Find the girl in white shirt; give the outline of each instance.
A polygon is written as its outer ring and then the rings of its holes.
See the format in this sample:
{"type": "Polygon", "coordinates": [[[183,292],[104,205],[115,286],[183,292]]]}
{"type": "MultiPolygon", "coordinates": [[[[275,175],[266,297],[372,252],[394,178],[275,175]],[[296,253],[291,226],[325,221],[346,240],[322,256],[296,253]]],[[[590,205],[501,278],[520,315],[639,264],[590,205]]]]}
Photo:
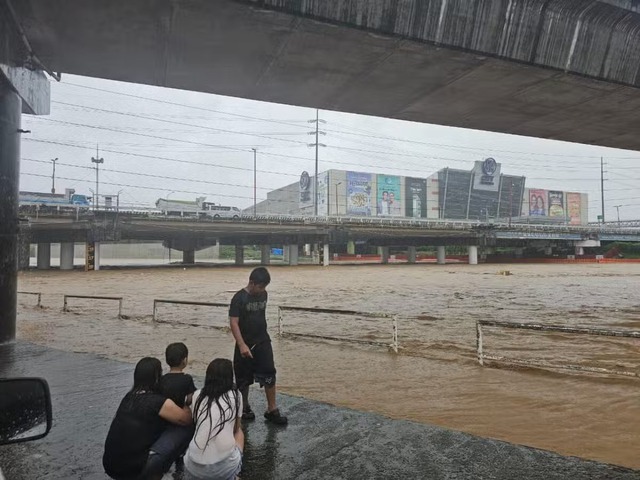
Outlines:
{"type": "Polygon", "coordinates": [[[192,409],[196,431],[185,456],[185,466],[190,478],[212,480],[234,480],[239,475],[242,465],[242,454],[244,446],[244,434],[240,427],[242,411],[242,398],[233,383],[233,363],[227,359],[214,359],[207,368],[204,387],[193,394],[192,409]]]}

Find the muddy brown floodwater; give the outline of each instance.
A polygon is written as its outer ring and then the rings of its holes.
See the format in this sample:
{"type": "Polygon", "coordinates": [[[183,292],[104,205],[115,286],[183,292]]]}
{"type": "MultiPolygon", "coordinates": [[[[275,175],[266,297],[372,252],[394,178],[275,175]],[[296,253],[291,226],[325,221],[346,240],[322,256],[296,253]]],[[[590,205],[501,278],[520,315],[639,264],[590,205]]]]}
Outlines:
{"type": "MultiPolygon", "coordinates": [[[[425,265],[306,267],[272,267],[269,316],[281,391],[339,405],[447,427],[484,436],[640,469],[640,378],[576,374],[537,369],[480,367],[475,359],[475,320],[484,319],[596,327],[640,331],[640,265],[588,265],[465,265],[447,266],[425,265]],[[277,305],[288,305],[399,313],[400,355],[381,347],[277,336],[277,305]],[[513,274],[506,276],[496,274],[506,268],[513,274]]],[[[133,363],[146,354],[162,358],[166,344],[182,340],[190,347],[191,373],[203,375],[206,364],[216,356],[231,357],[233,345],[230,333],[205,326],[227,324],[225,308],[159,305],[159,319],[173,323],[154,323],[151,316],[154,298],[164,298],[227,303],[235,291],[245,285],[250,268],[220,268],[115,270],[95,272],[30,271],[20,275],[20,290],[43,292],[43,309],[34,308],[34,297],[19,296],[18,334],[21,339],[69,351],[88,352],[133,363]],[[61,313],[62,294],[123,295],[125,319],[117,319],[117,305],[111,302],[70,299],[71,312],[61,313]]],[[[485,333],[485,351],[517,358],[536,358],[555,363],[588,365],[640,373],[640,341],[613,338],[488,328],[485,333]]],[[[285,331],[391,342],[390,320],[286,312],[285,331]]]]}

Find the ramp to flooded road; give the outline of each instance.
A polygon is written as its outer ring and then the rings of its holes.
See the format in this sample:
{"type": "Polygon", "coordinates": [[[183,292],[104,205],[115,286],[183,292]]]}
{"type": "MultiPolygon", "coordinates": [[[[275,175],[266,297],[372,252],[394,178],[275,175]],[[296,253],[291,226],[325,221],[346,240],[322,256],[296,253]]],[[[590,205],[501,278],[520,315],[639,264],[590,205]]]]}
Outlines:
{"type": "MultiPolygon", "coordinates": [[[[585,479],[604,478],[616,480],[640,479],[640,472],[628,469],[470,435],[438,427],[406,421],[394,420],[379,415],[341,408],[297,397],[282,395],[278,399],[282,410],[289,416],[290,424],[285,428],[268,425],[260,417],[246,425],[247,439],[242,480],[286,479],[385,479],[389,478],[442,479],[448,478],[535,479],[585,479]]],[[[50,384],[53,400],[54,426],[48,437],[40,441],[0,447],[0,463],[7,479],[17,480],[46,479],[105,479],[101,464],[102,449],[110,422],[122,397],[132,383],[134,365],[106,359],[91,354],[71,353],[24,342],[0,345],[0,377],[39,376],[46,378],[50,384]]],[[[265,409],[262,392],[252,391],[252,402],[256,413],[265,409]]],[[[164,478],[180,479],[181,475],[174,472],[164,478]]],[[[196,377],[196,384],[201,384],[202,378],[196,377]]]]}

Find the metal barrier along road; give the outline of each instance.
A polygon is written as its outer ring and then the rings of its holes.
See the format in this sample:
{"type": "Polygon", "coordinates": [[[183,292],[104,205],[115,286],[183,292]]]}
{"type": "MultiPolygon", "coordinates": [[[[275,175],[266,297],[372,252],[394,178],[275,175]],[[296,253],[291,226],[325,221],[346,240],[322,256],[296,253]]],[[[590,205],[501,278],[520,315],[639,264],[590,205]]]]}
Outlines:
{"type": "Polygon", "coordinates": [[[284,306],[278,306],[278,334],[281,336],[292,336],[313,338],[363,344],[380,346],[391,347],[396,354],[398,351],[398,326],[397,315],[382,313],[374,313],[346,310],[319,308],[284,306]],[[284,311],[292,311],[314,313],[322,313],[355,316],[370,318],[390,319],[392,324],[391,343],[358,339],[351,339],[314,334],[294,333],[284,332],[284,311]]]}
{"type": "Polygon", "coordinates": [[[567,333],[614,337],[634,338],[640,339],[640,332],[636,331],[625,331],[602,329],[598,329],[579,327],[570,327],[558,325],[548,325],[480,320],[476,322],[477,332],[477,356],[479,364],[484,366],[484,361],[487,360],[523,366],[582,371],[593,373],[610,374],[620,375],[632,377],[640,377],[639,373],[615,370],[605,368],[574,365],[567,365],[555,364],[537,360],[527,360],[510,358],[502,356],[485,354],[483,348],[483,332],[482,327],[491,327],[567,333]]]}
{"type": "Polygon", "coordinates": [[[114,301],[118,301],[119,305],[118,312],[118,317],[121,318],[123,317],[122,313],[123,303],[123,297],[103,296],[81,295],[64,295],[63,311],[65,312],[69,311],[68,306],[68,299],[72,298],[81,299],[109,300],[114,301]]]}
{"type": "MultiPolygon", "coordinates": [[[[158,319],[157,308],[157,304],[169,304],[182,305],[201,306],[225,308],[229,309],[229,303],[219,303],[205,302],[181,300],[158,299],[154,299],[153,310],[153,321],[160,323],[177,323],[175,322],[163,322],[158,319]]],[[[204,324],[186,323],[180,322],[180,324],[200,327],[204,326],[225,331],[229,329],[227,326],[203,325],[204,324]]]]}
{"type": "Polygon", "coordinates": [[[37,296],[37,305],[38,307],[42,307],[41,302],[41,296],[42,296],[41,292],[30,292],[18,291],[17,294],[28,295],[37,296]]]}

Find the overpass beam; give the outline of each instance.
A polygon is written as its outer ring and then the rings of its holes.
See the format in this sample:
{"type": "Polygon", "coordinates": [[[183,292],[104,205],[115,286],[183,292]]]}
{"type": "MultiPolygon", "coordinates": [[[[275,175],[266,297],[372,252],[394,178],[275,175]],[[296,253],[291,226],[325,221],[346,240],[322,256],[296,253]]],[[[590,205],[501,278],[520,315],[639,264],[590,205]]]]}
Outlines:
{"type": "Polygon", "coordinates": [[[446,247],[444,246],[437,246],[437,264],[442,265],[446,264],[446,247]]]}
{"type": "Polygon", "coordinates": [[[270,265],[271,253],[271,246],[269,245],[261,245],[261,265],[265,266],[270,265]]]}
{"type": "Polygon", "coordinates": [[[289,245],[289,260],[288,264],[291,266],[295,266],[298,265],[299,247],[297,244],[291,244],[293,245],[289,245]]]}
{"type": "Polygon", "coordinates": [[[472,245],[468,247],[468,263],[471,265],[477,265],[478,263],[478,247],[473,245],[472,245]]]}
{"type": "Polygon", "coordinates": [[[235,245],[235,265],[240,266],[244,265],[244,245],[237,244],[239,245],[235,245]]]}
{"type": "Polygon", "coordinates": [[[51,243],[38,243],[37,250],[37,269],[42,270],[46,270],[51,268],[51,243]]]}
{"type": "Polygon", "coordinates": [[[414,246],[409,246],[407,250],[407,259],[409,264],[415,264],[417,259],[417,248],[414,246]]]}
{"type": "Polygon", "coordinates": [[[16,327],[17,284],[18,240],[19,229],[18,224],[20,135],[22,104],[21,98],[11,89],[6,86],[0,77],[0,190],[2,197],[0,204],[0,303],[0,343],[14,339],[16,327]]]}
{"type": "Polygon", "coordinates": [[[65,242],[60,244],[60,270],[73,270],[74,266],[74,242],[65,242]]]}

